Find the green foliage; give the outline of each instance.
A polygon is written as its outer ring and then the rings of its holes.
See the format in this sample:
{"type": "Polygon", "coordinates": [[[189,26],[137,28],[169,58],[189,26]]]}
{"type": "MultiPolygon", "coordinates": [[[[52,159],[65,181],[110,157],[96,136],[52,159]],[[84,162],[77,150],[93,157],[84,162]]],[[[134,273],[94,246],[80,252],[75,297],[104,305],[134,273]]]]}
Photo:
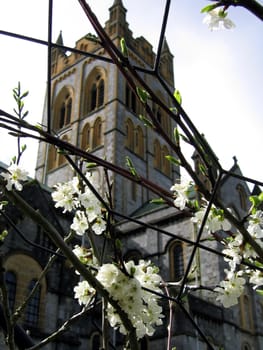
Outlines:
{"type": "Polygon", "coordinates": [[[174,97],[179,104],[181,105],[182,103],[182,97],[179,91],[179,90],[176,89],[174,92],[174,97]]]}
{"type": "Polygon", "coordinates": [[[252,209],[251,210],[253,215],[255,213],[262,204],[263,202],[263,192],[261,192],[258,196],[254,195],[256,196],[250,196],[249,199],[251,201],[252,205],[252,209]]]}
{"type": "Polygon", "coordinates": [[[201,9],[201,13],[204,13],[209,12],[216,8],[220,6],[220,5],[219,3],[215,3],[215,4],[208,5],[201,9]]]}
{"type": "Polygon", "coordinates": [[[8,231],[7,230],[3,230],[1,234],[0,235],[0,242],[3,242],[6,237],[7,237],[8,233],[8,231]]]}
{"type": "Polygon", "coordinates": [[[151,203],[156,204],[164,204],[165,202],[163,198],[155,198],[157,199],[153,199],[149,202],[151,203]]]}
{"type": "Polygon", "coordinates": [[[180,134],[178,128],[176,128],[178,127],[174,128],[174,137],[176,145],[177,146],[179,147],[180,145],[180,134]]]}
{"type": "Polygon", "coordinates": [[[141,102],[145,104],[146,103],[148,98],[149,98],[149,96],[148,92],[140,87],[136,87],[137,94],[141,101],[141,102]]]}
{"type": "Polygon", "coordinates": [[[145,126],[153,128],[153,123],[151,122],[152,121],[142,115],[139,115],[139,119],[142,121],[145,126]]]}
{"type": "Polygon", "coordinates": [[[87,169],[91,169],[97,167],[97,164],[93,162],[88,162],[87,164],[86,162],[86,167],[87,169]]]}
{"type": "Polygon", "coordinates": [[[125,39],[123,38],[121,38],[120,41],[121,51],[124,57],[128,58],[128,50],[125,39]]]}
{"type": "Polygon", "coordinates": [[[135,177],[138,179],[139,179],[139,176],[133,163],[131,159],[127,156],[126,157],[126,164],[129,169],[130,173],[135,177]]]}
{"type": "Polygon", "coordinates": [[[174,157],[170,155],[166,155],[165,158],[172,163],[178,166],[182,165],[181,164],[179,160],[174,157]]]}
{"type": "Polygon", "coordinates": [[[13,89],[13,96],[16,102],[17,108],[18,109],[14,108],[15,115],[16,114],[20,119],[24,119],[27,116],[29,112],[27,111],[23,112],[24,107],[24,103],[23,99],[28,96],[29,92],[30,91],[22,92],[21,89],[21,85],[19,81],[17,87],[13,89]]]}

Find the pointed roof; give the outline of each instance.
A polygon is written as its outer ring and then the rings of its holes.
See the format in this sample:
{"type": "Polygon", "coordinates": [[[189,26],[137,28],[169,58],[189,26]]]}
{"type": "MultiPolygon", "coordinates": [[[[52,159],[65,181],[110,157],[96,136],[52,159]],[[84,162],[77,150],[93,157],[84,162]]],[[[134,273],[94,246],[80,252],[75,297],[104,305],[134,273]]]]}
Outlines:
{"type": "Polygon", "coordinates": [[[60,31],[60,33],[56,41],[56,44],[64,46],[62,45],[64,45],[63,40],[62,31],[60,31]]]}
{"type": "Polygon", "coordinates": [[[114,0],[113,6],[117,6],[118,5],[123,6],[122,0],[114,0]]]}
{"type": "Polygon", "coordinates": [[[168,43],[165,37],[163,42],[162,49],[162,53],[167,53],[173,56],[171,53],[170,49],[169,48],[168,43]]]}

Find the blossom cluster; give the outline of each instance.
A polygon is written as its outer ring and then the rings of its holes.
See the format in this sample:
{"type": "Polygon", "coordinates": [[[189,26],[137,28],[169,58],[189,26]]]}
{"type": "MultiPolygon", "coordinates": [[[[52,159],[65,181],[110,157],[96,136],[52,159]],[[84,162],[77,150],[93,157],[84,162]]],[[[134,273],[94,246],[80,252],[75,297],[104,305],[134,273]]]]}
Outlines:
{"type": "MultiPolygon", "coordinates": [[[[102,215],[101,203],[95,195],[88,186],[82,186],[77,176],[73,178],[73,179],[67,182],[63,183],[59,183],[55,186],[55,190],[52,194],[52,199],[56,202],[55,207],[59,208],[63,208],[63,213],[68,212],[74,212],[74,216],[72,226],[71,224],[71,229],[76,232],[77,235],[83,235],[91,230],[98,235],[102,234],[106,228],[106,222],[102,215]]],[[[92,175],[89,173],[85,174],[91,182],[92,180],[92,175]]]]}
{"type": "Polygon", "coordinates": [[[28,172],[21,168],[18,164],[14,163],[13,163],[8,167],[6,172],[2,172],[1,175],[6,182],[6,188],[9,192],[10,191],[14,188],[18,191],[22,191],[23,187],[23,186],[21,182],[26,181],[28,176],[28,172]]]}
{"type": "Polygon", "coordinates": [[[203,23],[206,24],[211,31],[222,29],[231,29],[235,27],[235,25],[232,20],[229,19],[226,12],[219,8],[215,8],[207,12],[207,13],[203,20],[203,23]]]}
{"type": "MultiPolygon", "coordinates": [[[[157,292],[161,291],[159,287],[162,278],[158,274],[158,269],[149,262],[142,260],[136,265],[132,260],[124,264],[125,271],[123,271],[116,265],[112,263],[108,263],[98,267],[98,271],[96,277],[109,293],[112,298],[117,301],[124,312],[126,312],[129,318],[136,330],[137,339],[141,338],[145,335],[152,335],[156,331],[154,327],[162,324],[162,309],[158,302],[159,296],[144,289],[145,288],[157,292]]],[[[86,305],[90,303],[96,291],[91,287],[87,281],[80,281],[74,289],[75,297],[80,304],[86,305]]],[[[126,334],[126,331],[118,314],[112,306],[113,305],[107,304],[107,317],[111,326],[119,329],[121,333],[126,334]]]]}
{"type": "MultiPolygon", "coordinates": [[[[213,290],[219,294],[216,299],[222,303],[226,308],[237,304],[238,299],[243,292],[246,284],[246,277],[248,277],[249,283],[253,284],[255,289],[263,286],[263,271],[249,268],[244,269],[241,264],[244,259],[252,264],[257,263],[257,255],[255,251],[248,242],[244,242],[243,235],[238,231],[234,234],[231,230],[231,223],[225,218],[223,209],[218,209],[213,204],[207,214],[207,204],[199,208],[194,214],[192,221],[200,228],[203,224],[203,232],[209,234],[213,234],[218,231],[231,232],[229,236],[222,241],[225,246],[222,251],[225,255],[224,259],[228,264],[228,268],[225,270],[226,278],[213,290]],[[205,222],[203,221],[207,215],[205,222]]],[[[248,217],[246,229],[252,238],[259,246],[263,248],[263,211],[254,209],[248,217]]],[[[174,204],[182,210],[190,204],[190,194],[189,189],[193,186],[189,183],[177,184],[171,187],[175,197],[174,204]]],[[[262,263],[259,267],[263,268],[262,263]]]]}

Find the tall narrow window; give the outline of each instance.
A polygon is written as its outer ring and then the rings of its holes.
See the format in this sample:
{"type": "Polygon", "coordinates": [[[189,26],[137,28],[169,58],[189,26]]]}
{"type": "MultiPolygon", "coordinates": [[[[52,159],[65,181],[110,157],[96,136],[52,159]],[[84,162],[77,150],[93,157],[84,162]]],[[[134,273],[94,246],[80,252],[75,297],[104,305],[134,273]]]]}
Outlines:
{"type": "Polygon", "coordinates": [[[160,144],[158,140],[155,140],[154,143],[154,167],[157,169],[161,170],[161,149],[160,144]]]}
{"type": "Polygon", "coordinates": [[[238,192],[240,201],[240,205],[243,210],[247,210],[247,202],[248,196],[246,194],[244,187],[240,184],[238,184],[236,188],[238,192]]]}
{"type": "Polygon", "coordinates": [[[184,263],[183,250],[183,246],[181,242],[177,241],[175,241],[171,246],[169,251],[170,255],[170,269],[171,279],[174,281],[178,281],[183,277],[184,273],[184,263]]]}
{"type": "Polygon", "coordinates": [[[90,112],[102,106],[103,106],[104,102],[105,88],[105,83],[103,78],[101,74],[97,74],[94,79],[94,74],[89,80],[88,79],[86,92],[88,96],[86,110],[86,112],[90,112]]]}
{"type": "MultiPolygon", "coordinates": [[[[62,151],[62,149],[58,154],[58,166],[60,166],[66,163],[66,159],[62,151]]],[[[63,141],[68,142],[68,139],[66,135],[65,134],[62,138],[63,141]]]]}
{"type": "Polygon", "coordinates": [[[99,147],[97,146],[101,146],[103,142],[102,141],[102,123],[101,118],[97,118],[94,124],[93,131],[93,149],[99,147]]]}
{"type": "Polygon", "coordinates": [[[56,102],[55,113],[55,124],[54,126],[56,130],[64,127],[70,124],[72,111],[72,99],[70,95],[65,95],[67,96],[63,97],[64,94],[62,92],[62,96],[59,96],[56,102]]]}
{"type": "Polygon", "coordinates": [[[142,128],[139,125],[136,129],[135,134],[135,151],[139,156],[143,157],[144,155],[144,137],[142,128]]]}
{"type": "Polygon", "coordinates": [[[55,168],[57,163],[57,152],[55,146],[51,145],[48,145],[49,149],[48,147],[48,160],[47,164],[48,170],[51,170],[55,168]]]}
{"type": "Polygon", "coordinates": [[[162,172],[168,176],[170,176],[171,169],[171,165],[169,161],[166,158],[167,155],[169,154],[168,149],[166,146],[163,146],[162,151],[162,172]]]}
{"type": "Polygon", "coordinates": [[[5,275],[5,280],[7,288],[9,305],[10,309],[12,312],[14,311],[16,294],[16,286],[17,284],[16,277],[15,273],[11,272],[12,271],[7,271],[5,275]]]}
{"type": "Polygon", "coordinates": [[[91,349],[94,350],[99,350],[100,348],[100,343],[101,345],[100,339],[100,335],[97,333],[96,333],[92,335],[91,345],[91,349]]]}
{"type": "Polygon", "coordinates": [[[133,151],[134,149],[134,126],[131,120],[129,118],[126,123],[126,140],[125,144],[127,148],[133,151]]]}
{"type": "Polygon", "coordinates": [[[125,101],[126,107],[132,111],[132,112],[136,113],[137,111],[137,99],[135,94],[130,88],[127,83],[126,86],[126,92],[125,101]]]}
{"type": "Polygon", "coordinates": [[[83,150],[88,150],[90,149],[91,141],[91,135],[90,124],[88,123],[84,126],[83,130],[82,135],[81,145],[83,150]]]}
{"type": "MultiPolygon", "coordinates": [[[[25,316],[25,322],[27,326],[36,327],[37,327],[38,323],[39,310],[40,302],[40,295],[41,291],[39,286],[32,297],[30,299],[27,305],[25,316]]],[[[28,293],[32,293],[31,292],[35,285],[37,281],[38,280],[34,279],[32,280],[31,280],[28,286],[28,293]]]]}

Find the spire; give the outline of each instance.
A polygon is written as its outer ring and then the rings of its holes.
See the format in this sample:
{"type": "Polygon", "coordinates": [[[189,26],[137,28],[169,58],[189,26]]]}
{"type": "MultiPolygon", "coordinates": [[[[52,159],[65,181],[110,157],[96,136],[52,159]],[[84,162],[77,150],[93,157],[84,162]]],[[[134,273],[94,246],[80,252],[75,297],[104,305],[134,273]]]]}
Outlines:
{"type": "Polygon", "coordinates": [[[165,37],[163,42],[162,49],[162,54],[167,53],[171,55],[172,55],[168,45],[168,43],[165,37]]]}
{"type": "Polygon", "coordinates": [[[123,4],[122,0],[114,0],[113,4],[109,9],[110,15],[109,19],[105,24],[105,28],[107,32],[112,38],[121,37],[125,37],[126,41],[131,35],[131,33],[128,27],[130,27],[129,26],[126,20],[126,13],[127,11],[123,4]]]}
{"type": "Polygon", "coordinates": [[[123,7],[123,5],[122,0],[115,0],[113,4],[113,6],[118,6],[118,5],[123,7]]]}
{"type": "Polygon", "coordinates": [[[63,46],[64,45],[63,40],[62,31],[60,31],[60,33],[56,41],[56,44],[63,46]]]}

